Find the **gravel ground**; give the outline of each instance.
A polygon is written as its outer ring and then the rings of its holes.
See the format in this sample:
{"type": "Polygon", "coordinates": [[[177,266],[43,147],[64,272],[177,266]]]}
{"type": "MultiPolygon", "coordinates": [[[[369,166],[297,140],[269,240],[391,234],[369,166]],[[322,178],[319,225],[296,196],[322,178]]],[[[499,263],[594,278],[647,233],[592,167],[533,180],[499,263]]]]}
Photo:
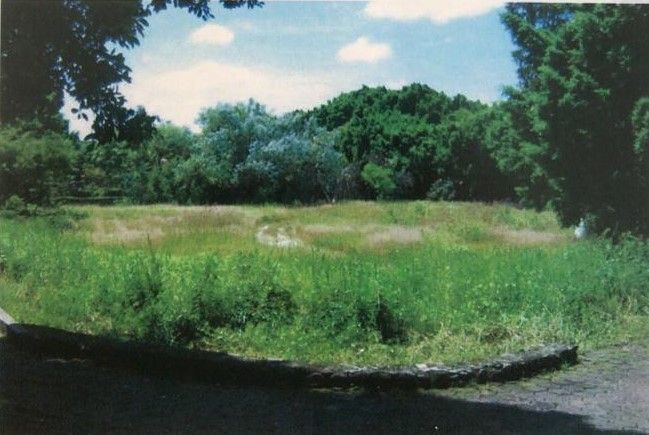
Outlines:
{"type": "Polygon", "coordinates": [[[50,359],[17,350],[0,337],[0,433],[152,433],[457,433],[477,434],[558,433],[649,433],[649,350],[641,345],[621,347],[587,355],[579,366],[553,375],[547,375],[524,382],[431,392],[303,390],[279,389],[208,385],[153,378],[134,373],[96,366],[91,361],[50,359]]]}
{"type": "Polygon", "coordinates": [[[600,429],[617,430],[631,430],[649,434],[649,346],[644,342],[590,352],[580,358],[580,364],[562,371],[545,375],[521,382],[498,385],[478,386],[466,389],[455,389],[443,393],[445,397],[470,400],[475,403],[496,403],[506,405],[517,405],[529,410],[540,411],[554,411],[585,416],[588,423],[600,429]]]}

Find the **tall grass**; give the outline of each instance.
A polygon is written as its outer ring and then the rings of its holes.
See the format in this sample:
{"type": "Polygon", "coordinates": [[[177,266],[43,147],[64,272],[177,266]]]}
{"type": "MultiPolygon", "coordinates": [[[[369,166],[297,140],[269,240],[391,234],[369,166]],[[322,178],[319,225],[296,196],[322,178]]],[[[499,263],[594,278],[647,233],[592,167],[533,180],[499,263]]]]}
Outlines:
{"type": "Polygon", "coordinates": [[[89,209],[90,218],[81,232],[54,228],[44,219],[14,220],[0,219],[0,304],[22,321],[93,333],[146,340],[175,345],[215,349],[256,356],[272,356],[306,361],[387,364],[471,360],[554,341],[573,342],[588,347],[643,334],[649,315],[649,245],[638,240],[625,240],[615,245],[601,239],[574,243],[527,244],[507,243],[490,233],[492,227],[562,233],[548,216],[497,206],[414,203],[377,204],[369,203],[310,209],[246,208],[215,225],[192,218],[202,232],[189,232],[188,240],[175,231],[158,240],[93,244],[88,234],[94,217],[151,219],[156,210],[89,209]],[[330,225],[360,225],[364,208],[368,220],[376,225],[435,226],[440,229],[416,243],[378,247],[364,244],[362,236],[346,237],[347,232],[322,234],[299,249],[280,249],[254,244],[254,225],[274,220],[295,226],[324,222],[330,225]],[[190,252],[198,234],[212,240],[214,248],[190,252]],[[224,225],[238,227],[227,236],[233,238],[225,251],[218,248],[224,225]],[[236,234],[242,242],[240,250],[235,249],[236,234]]]}

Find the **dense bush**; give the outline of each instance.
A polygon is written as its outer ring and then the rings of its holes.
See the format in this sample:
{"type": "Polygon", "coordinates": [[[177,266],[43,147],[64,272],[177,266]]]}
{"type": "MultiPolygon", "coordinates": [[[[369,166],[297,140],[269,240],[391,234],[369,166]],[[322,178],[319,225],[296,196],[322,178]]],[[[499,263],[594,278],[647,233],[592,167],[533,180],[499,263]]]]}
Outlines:
{"type": "Polygon", "coordinates": [[[381,199],[390,198],[396,187],[393,171],[389,168],[385,168],[370,162],[363,167],[361,174],[362,179],[371,187],[378,198],[381,199]]]}
{"type": "Polygon", "coordinates": [[[72,138],[64,134],[48,131],[40,131],[32,125],[23,124],[16,126],[5,126],[0,129],[0,205],[12,196],[16,195],[28,203],[44,205],[51,205],[57,196],[68,192],[71,173],[76,157],[74,142],[72,138]]]}

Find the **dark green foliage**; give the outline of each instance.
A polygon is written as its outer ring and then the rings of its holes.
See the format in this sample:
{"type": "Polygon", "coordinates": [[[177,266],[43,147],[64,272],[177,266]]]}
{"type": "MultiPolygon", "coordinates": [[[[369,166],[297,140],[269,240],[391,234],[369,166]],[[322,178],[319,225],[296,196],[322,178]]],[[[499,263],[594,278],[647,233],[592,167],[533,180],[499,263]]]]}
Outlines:
{"type": "MultiPolygon", "coordinates": [[[[200,183],[200,179],[189,170],[193,161],[191,157],[195,146],[196,138],[189,130],[168,124],[162,124],[152,133],[152,137],[142,143],[125,141],[102,143],[91,141],[85,141],[80,144],[80,154],[75,170],[73,188],[70,192],[77,202],[92,202],[96,198],[104,198],[108,201],[121,198],[140,203],[183,201],[191,187],[186,185],[185,179],[189,179],[192,184],[200,183]]],[[[198,192],[199,202],[203,202],[203,192],[198,192]]]]}
{"type": "Polygon", "coordinates": [[[297,113],[277,117],[269,114],[263,106],[251,100],[246,104],[222,105],[202,111],[199,120],[203,130],[192,149],[190,157],[179,165],[176,174],[177,189],[173,199],[181,202],[200,203],[221,202],[270,201],[290,203],[295,201],[309,203],[333,198],[340,172],[345,164],[342,156],[334,149],[336,134],[319,127],[315,121],[297,113]]]}
{"type": "Polygon", "coordinates": [[[388,301],[381,293],[359,291],[355,292],[336,289],[328,289],[311,302],[308,308],[308,327],[324,329],[324,333],[334,337],[338,340],[353,343],[360,340],[364,340],[373,335],[382,343],[405,343],[408,339],[408,329],[404,321],[394,308],[399,307],[398,301],[388,301]]]}
{"type": "Polygon", "coordinates": [[[649,22],[649,8],[645,5],[597,5],[569,6],[522,5],[509,7],[504,20],[520,48],[515,54],[520,66],[521,90],[512,92],[510,109],[514,123],[524,143],[521,147],[538,168],[537,177],[547,185],[546,196],[556,209],[564,224],[573,224],[588,214],[596,231],[609,229],[616,233],[630,230],[645,233],[649,232],[649,185],[647,181],[647,167],[642,153],[645,105],[641,102],[649,93],[649,48],[645,35],[649,22]]]}
{"type": "Polygon", "coordinates": [[[541,4],[523,3],[519,4],[513,3],[506,6],[507,11],[502,17],[502,21],[510,32],[517,48],[513,53],[514,59],[518,65],[518,73],[521,85],[525,88],[533,86],[549,44],[554,37],[554,32],[572,18],[574,10],[579,7],[572,4],[541,4]]]}
{"type": "Polygon", "coordinates": [[[2,209],[2,216],[10,218],[21,216],[22,217],[26,217],[33,216],[35,213],[36,206],[27,204],[17,195],[13,195],[7,199],[2,209]]]}
{"type": "Polygon", "coordinates": [[[512,54],[518,66],[519,81],[521,89],[510,87],[505,90],[507,100],[501,107],[499,119],[489,126],[495,138],[501,142],[496,151],[495,157],[501,167],[511,176],[517,194],[523,204],[541,209],[549,205],[559,194],[557,182],[547,171],[546,164],[548,157],[548,144],[541,134],[544,124],[535,114],[537,101],[535,90],[539,88],[538,75],[548,45],[559,28],[571,19],[576,6],[569,4],[508,4],[506,13],[502,17],[503,22],[510,32],[517,48],[512,54]]]}
{"type": "Polygon", "coordinates": [[[48,225],[53,228],[61,231],[74,229],[78,220],[87,217],[86,213],[76,210],[59,207],[42,207],[35,204],[24,203],[23,199],[16,195],[12,195],[4,204],[0,211],[0,217],[12,219],[29,218],[44,218],[48,225]]]}
{"type": "Polygon", "coordinates": [[[122,141],[134,145],[138,145],[151,138],[154,134],[156,130],[154,125],[156,121],[160,121],[158,117],[149,115],[143,107],[139,107],[135,110],[118,107],[111,107],[104,110],[103,116],[96,118],[92,125],[93,133],[89,135],[87,139],[95,140],[102,144],[114,141],[118,142],[122,141]]]}
{"type": "Polygon", "coordinates": [[[372,188],[379,199],[385,199],[389,198],[396,188],[396,184],[393,180],[394,176],[393,171],[389,168],[382,167],[370,162],[365,165],[361,174],[361,178],[372,188]]]}
{"type": "Polygon", "coordinates": [[[141,187],[142,185],[138,171],[138,158],[139,150],[132,148],[127,142],[111,142],[103,145],[93,141],[86,141],[81,143],[78,163],[75,169],[74,189],[71,193],[75,196],[82,197],[95,197],[126,196],[129,189],[141,187]]]}
{"type": "Polygon", "coordinates": [[[452,98],[421,84],[414,84],[399,90],[388,90],[382,87],[366,88],[340,95],[312,112],[328,129],[339,128],[341,133],[338,148],[361,176],[359,189],[351,196],[364,197],[425,198],[432,190],[431,196],[436,196],[440,185],[448,186],[448,192],[440,196],[465,200],[490,200],[511,198],[513,194],[508,178],[499,167],[489,151],[486,136],[492,108],[459,95],[452,98]]]}
{"type": "MultiPolygon", "coordinates": [[[[36,117],[45,120],[57,113],[63,104],[64,91],[68,93],[79,102],[78,116],[88,118],[83,109],[91,109],[97,116],[95,123],[96,133],[118,140],[110,132],[111,126],[129,113],[124,108],[125,99],[117,89],[117,84],[130,81],[130,68],[126,65],[124,55],[117,49],[127,49],[138,45],[148,23],[147,17],[170,6],[182,8],[201,19],[212,18],[209,0],[156,0],[149,2],[138,0],[131,1],[105,0],[44,1],[4,0],[2,6],[1,40],[2,74],[0,81],[0,122],[5,123],[20,119],[30,120],[36,117]]],[[[242,6],[252,7],[263,3],[254,0],[220,0],[227,9],[242,6]]]]}
{"type": "Polygon", "coordinates": [[[530,115],[534,111],[533,98],[527,93],[509,87],[506,91],[509,100],[495,107],[493,112],[495,116],[487,130],[487,140],[492,154],[503,172],[508,175],[518,198],[523,205],[534,207],[539,210],[546,208],[558,194],[556,183],[549,175],[544,165],[547,154],[547,143],[542,141],[537,130],[542,125],[530,115]]]}
{"type": "Polygon", "coordinates": [[[452,181],[447,179],[439,179],[434,181],[426,195],[426,198],[434,201],[441,200],[449,201],[455,199],[456,191],[455,193],[454,185],[452,181]]]}
{"type": "Polygon", "coordinates": [[[42,132],[33,125],[22,124],[17,126],[0,128],[0,205],[15,194],[28,204],[52,205],[56,196],[68,191],[68,183],[76,157],[73,138],[67,135],[46,131],[42,132]]]}
{"type": "Polygon", "coordinates": [[[632,122],[634,133],[634,150],[640,160],[641,168],[641,172],[645,182],[648,182],[647,177],[649,177],[649,97],[642,97],[636,103],[632,115],[632,122]]]}
{"type": "Polygon", "coordinates": [[[172,202],[179,201],[184,188],[182,181],[184,175],[181,171],[186,161],[191,157],[195,144],[195,135],[185,128],[181,128],[170,124],[159,125],[151,139],[144,143],[141,151],[144,155],[146,178],[146,188],[140,201],[149,203],[160,202],[172,202]]]}
{"type": "Polygon", "coordinates": [[[403,343],[407,341],[407,329],[402,319],[398,317],[394,310],[383,297],[380,296],[379,299],[374,320],[375,322],[375,328],[379,331],[382,343],[403,343]]]}
{"type": "MultiPolygon", "coordinates": [[[[96,125],[96,132],[84,141],[75,141],[77,158],[67,177],[67,189],[56,193],[60,197],[73,197],[75,202],[91,202],[96,198],[110,198],[138,203],[173,202],[191,204],[254,202],[310,203],[352,198],[423,198],[471,200],[513,199],[512,179],[516,178],[507,163],[492,157],[506,155],[510,142],[500,140],[500,131],[490,127],[504,112],[458,96],[452,99],[421,85],[413,85],[401,91],[365,88],[355,93],[344,94],[311,114],[296,112],[277,117],[271,114],[261,105],[253,101],[233,105],[223,104],[202,111],[198,120],[203,130],[199,135],[170,124],[154,125],[155,118],[140,109],[123,119],[117,117],[105,129],[96,125]],[[317,120],[319,112],[338,120],[336,109],[346,111],[340,101],[359,106],[355,115],[343,125],[323,128],[317,120]]],[[[502,131],[509,132],[512,126],[504,122],[502,131]]]]}

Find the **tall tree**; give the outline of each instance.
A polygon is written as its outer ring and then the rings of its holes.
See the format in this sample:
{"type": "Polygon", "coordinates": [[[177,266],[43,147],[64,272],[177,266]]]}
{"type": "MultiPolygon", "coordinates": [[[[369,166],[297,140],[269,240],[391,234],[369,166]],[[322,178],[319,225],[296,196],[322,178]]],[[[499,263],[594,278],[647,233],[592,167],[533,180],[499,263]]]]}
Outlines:
{"type": "MultiPolygon", "coordinates": [[[[522,102],[516,114],[529,124],[526,133],[541,150],[535,158],[555,187],[552,200],[563,222],[570,225],[587,215],[592,216],[595,227],[600,230],[607,228],[617,231],[632,230],[646,232],[649,228],[649,195],[646,168],[642,163],[645,150],[639,150],[643,145],[644,100],[649,94],[649,46],[646,39],[646,30],[649,26],[649,7],[645,5],[586,5],[573,7],[569,13],[560,9],[552,11],[553,32],[538,30],[543,37],[543,44],[536,44],[537,39],[528,37],[528,26],[511,25],[527,17],[518,10],[509,8],[504,20],[520,48],[517,52],[520,67],[521,89],[518,97],[522,102]]],[[[525,11],[541,10],[539,5],[525,5],[525,11]]]]}
{"type": "Polygon", "coordinates": [[[543,124],[536,115],[536,106],[540,83],[538,79],[539,70],[548,48],[556,36],[557,30],[572,18],[577,6],[570,4],[540,4],[522,3],[506,5],[506,11],[502,16],[502,21],[509,30],[517,47],[512,54],[517,66],[520,87],[509,87],[504,90],[507,99],[502,108],[509,114],[507,122],[511,124],[516,136],[509,144],[508,167],[516,179],[516,190],[523,204],[541,209],[551,204],[558,192],[555,180],[547,173],[546,164],[549,157],[548,146],[542,135],[543,124]]]}
{"type": "MultiPolygon", "coordinates": [[[[134,47],[138,44],[148,23],[147,17],[170,6],[184,9],[204,21],[213,17],[209,0],[53,0],[43,1],[21,0],[2,0],[1,5],[2,10],[1,34],[0,123],[37,117],[46,120],[58,113],[63,104],[64,91],[79,101],[79,116],[85,116],[84,109],[92,110],[98,117],[98,125],[106,124],[102,118],[114,115],[126,102],[117,89],[118,83],[130,81],[130,71],[120,50],[134,47]]],[[[226,9],[243,6],[254,7],[263,3],[257,0],[218,0],[226,9]]]]}
{"type": "Polygon", "coordinates": [[[399,90],[389,90],[383,87],[371,88],[367,87],[340,95],[312,111],[321,123],[331,129],[340,128],[341,136],[337,146],[351,164],[349,178],[356,178],[362,190],[359,195],[370,197],[377,196],[400,198],[422,198],[428,196],[435,199],[490,200],[512,197],[507,181],[503,184],[503,175],[489,154],[484,142],[488,107],[477,101],[471,101],[462,95],[451,97],[421,84],[414,83],[399,90]]]}
{"type": "Polygon", "coordinates": [[[517,71],[521,85],[525,87],[531,86],[538,74],[538,69],[541,65],[547,48],[553,39],[555,31],[571,19],[576,8],[574,4],[555,4],[511,3],[506,6],[506,11],[502,17],[502,21],[510,31],[517,48],[512,55],[518,67],[517,71]]]}

